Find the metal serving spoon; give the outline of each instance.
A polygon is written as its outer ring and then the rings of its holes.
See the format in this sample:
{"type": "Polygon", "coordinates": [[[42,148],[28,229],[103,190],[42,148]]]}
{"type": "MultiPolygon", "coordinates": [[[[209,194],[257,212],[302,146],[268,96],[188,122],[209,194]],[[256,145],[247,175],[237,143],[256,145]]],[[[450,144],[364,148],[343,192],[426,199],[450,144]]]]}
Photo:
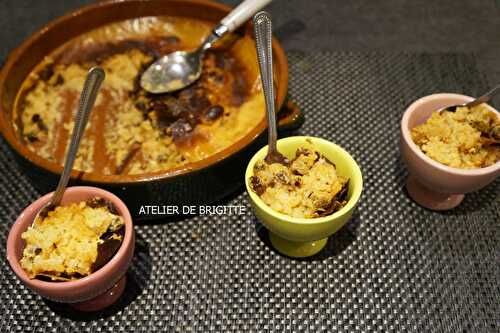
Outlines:
{"type": "Polygon", "coordinates": [[[266,105],[268,125],[268,152],[264,160],[269,164],[274,163],[289,164],[288,159],[277,150],[277,132],[273,77],[272,35],[272,24],[270,14],[262,10],[253,17],[253,21],[256,46],[262,84],[266,105]]]}
{"type": "Polygon", "coordinates": [[[79,146],[84,131],[91,111],[95,102],[101,84],[105,77],[104,71],[98,67],[94,67],[88,72],[80,98],[79,107],[75,119],[74,126],[70,143],[66,156],[63,171],[56,189],[49,202],[39,210],[33,221],[33,225],[39,216],[45,218],[49,212],[56,208],[60,203],[68,183],[79,146]]]}
{"type": "Polygon", "coordinates": [[[215,27],[212,32],[204,41],[200,47],[193,51],[179,51],[168,54],[160,58],[147,68],[141,77],[140,83],[142,88],[151,93],[163,93],[172,92],[183,88],[189,85],[195,81],[200,77],[202,68],[202,59],[204,52],[223,36],[227,33],[233,31],[259,10],[272,1],[270,0],[245,0],[222,20],[220,24],[215,27]]]}
{"type": "Polygon", "coordinates": [[[466,103],[448,106],[440,109],[437,111],[440,112],[444,111],[451,112],[455,112],[458,107],[466,107],[470,108],[476,106],[480,104],[489,102],[490,100],[500,92],[500,85],[497,85],[497,86],[478,98],[466,103]]]}

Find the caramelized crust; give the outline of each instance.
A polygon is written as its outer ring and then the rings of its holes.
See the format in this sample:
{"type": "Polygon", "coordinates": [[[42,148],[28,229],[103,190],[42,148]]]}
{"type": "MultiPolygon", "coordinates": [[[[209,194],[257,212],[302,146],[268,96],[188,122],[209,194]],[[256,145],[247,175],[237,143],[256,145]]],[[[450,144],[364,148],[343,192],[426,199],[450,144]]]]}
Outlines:
{"type": "Polygon", "coordinates": [[[470,169],[487,167],[500,161],[500,151],[499,138],[495,136],[495,130],[500,129],[500,119],[483,105],[481,104],[472,108],[460,107],[454,112],[434,112],[426,122],[413,128],[411,132],[413,140],[425,154],[434,160],[448,166],[463,169],[470,169]]]}
{"type": "Polygon", "coordinates": [[[269,164],[264,161],[258,161],[254,167],[254,175],[250,180],[251,188],[265,203],[278,212],[294,217],[307,218],[315,218],[329,215],[344,207],[347,202],[349,180],[337,174],[335,165],[309,145],[297,149],[295,158],[287,165],[276,163],[269,164]]]}
{"type": "Polygon", "coordinates": [[[112,203],[102,198],[93,198],[86,202],[74,203],[67,206],[60,206],[49,212],[47,217],[37,219],[34,225],[22,234],[22,238],[26,243],[20,263],[30,278],[41,277],[57,281],[67,281],[87,276],[107,263],[120,247],[124,234],[124,219],[118,215],[116,209],[112,203]]]}

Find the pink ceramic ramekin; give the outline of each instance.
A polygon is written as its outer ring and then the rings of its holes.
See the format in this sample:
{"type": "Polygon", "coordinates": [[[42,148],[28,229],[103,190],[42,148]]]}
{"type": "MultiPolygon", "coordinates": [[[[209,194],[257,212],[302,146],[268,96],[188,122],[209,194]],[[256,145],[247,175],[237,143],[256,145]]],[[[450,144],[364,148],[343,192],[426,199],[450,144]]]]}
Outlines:
{"type": "Polygon", "coordinates": [[[86,200],[97,196],[112,202],[125,222],[125,233],[123,241],[117,252],[107,264],[95,272],[83,278],[74,281],[62,282],[50,282],[37,279],[30,279],[24,271],[19,263],[25,244],[21,237],[22,233],[31,225],[38,210],[47,203],[51,197],[52,193],[47,194],[37,200],[27,207],[19,216],[10,231],[7,242],[7,259],[11,267],[20,280],[29,288],[43,297],[57,302],[70,303],[74,307],[83,311],[94,311],[102,309],[114,303],[124,291],[125,285],[125,274],[132,260],[135,241],[132,219],[126,206],[118,197],[111,193],[98,188],[83,186],[66,188],[61,204],[65,205],[86,200]]]}
{"type": "MultiPolygon", "coordinates": [[[[406,110],[401,121],[400,149],[409,172],[409,176],[406,183],[408,194],[419,204],[427,208],[435,210],[444,210],[451,209],[459,205],[466,193],[481,189],[487,185],[500,175],[500,162],[485,168],[468,170],[449,167],[433,160],[424,154],[412,140],[410,131],[414,127],[424,122],[431,116],[432,112],[446,106],[465,103],[474,99],[465,95],[446,93],[428,95],[419,99],[410,105],[406,110]]],[[[498,111],[488,105],[487,107],[500,117],[498,111]]]]}

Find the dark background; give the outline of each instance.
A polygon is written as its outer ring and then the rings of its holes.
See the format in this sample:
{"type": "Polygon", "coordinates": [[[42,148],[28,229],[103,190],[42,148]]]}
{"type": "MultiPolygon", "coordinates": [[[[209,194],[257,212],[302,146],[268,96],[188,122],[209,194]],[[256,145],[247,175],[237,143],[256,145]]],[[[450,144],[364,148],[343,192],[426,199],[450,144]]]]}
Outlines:
{"type": "MultiPolygon", "coordinates": [[[[286,50],[315,51],[333,51],[344,50],[367,51],[404,51],[434,53],[449,52],[453,53],[460,52],[475,53],[478,59],[480,70],[487,73],[490,84],[500,81],[500,0],[384,0],[380,1],[366,0],[274,0],[268,9],[273,15],[275,33],[282,43],[286,50]]],[[[0,0],[0,59],[4,59],[7,54],[34,31],[49,21],[79,6],[93,2],[89,0],[0,0]]],[[[233,5],[240,2],[237,0],[222,0],[221,2],[233,5]]]]}

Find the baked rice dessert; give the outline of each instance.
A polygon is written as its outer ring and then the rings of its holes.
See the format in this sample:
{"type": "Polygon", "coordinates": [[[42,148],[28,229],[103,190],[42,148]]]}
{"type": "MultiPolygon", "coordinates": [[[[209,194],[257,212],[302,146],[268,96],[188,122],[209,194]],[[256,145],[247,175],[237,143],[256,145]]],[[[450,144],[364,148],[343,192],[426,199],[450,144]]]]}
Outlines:
{"type": "Polygon", "coordinates": [[[97,270],[109,261],[121,245],[124,234],[124,220],[117,212],[112,202],[97,197],[89,200],[64,206],[58,206],[45,217],[38,217],[34,224],[21,235],[26,244],[20,264],[30,278],[43,278],[55,281],[67,281],[84,277],[97,270]]]}
{"type": "Polygon", "coordinates": [[[426,122],[411,129],[411,135],[413,140],[427,156],[438,162],[451,167],[463,169],[471,169],[487,167],[500,161],[500,152],[499,137],[500,121],[497,115],[490,111],[483,103],[472,108],[462,107],[457,108],[455,112],[434,112],[426,122]]]}
{"type": "Polygon", "coordinates": [[[330,215],[344,207],[347,202],[348,187],[349,179],[338,175],[334,164],[311,146],[298,148],[294,159],[287,165],[276,163],[269,164],[263,160],[256,163],[254,167],[254,174],[250,180],[252,190],[269,206],[276,211],[293,217],[304,218],[315,218],[330,215]]]}
{"type": "Polygon", "coordinates": [[[24,83],[15,103],[14,123],[22,141],[31,151],[48,160],[62,165],[71,133],[73,114],[77,108],[79,95],[88,70],[96,64],[105,70],[106,76],[79,148],[74,169],[106,175],[121,174],[135,175],[167,170],[204,159],[226,148],[241,138],[264,119],[264,102],[259,81],[257,63],[253,41],[251,36],[230,34],[213,49],[208,50],[204,58],[201,78],[192,85],[178,92],[157,95],[148,93],[140,87],[140,75],[158,57],[173,51],[194,49],[211,31],[212,24],[200,20],[170,17],[146,17],[111,24],[89,32],[70,41],[49,55],[38,65],[24,83]]]}

